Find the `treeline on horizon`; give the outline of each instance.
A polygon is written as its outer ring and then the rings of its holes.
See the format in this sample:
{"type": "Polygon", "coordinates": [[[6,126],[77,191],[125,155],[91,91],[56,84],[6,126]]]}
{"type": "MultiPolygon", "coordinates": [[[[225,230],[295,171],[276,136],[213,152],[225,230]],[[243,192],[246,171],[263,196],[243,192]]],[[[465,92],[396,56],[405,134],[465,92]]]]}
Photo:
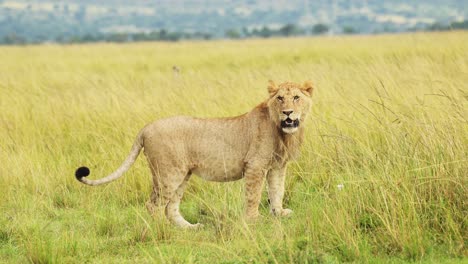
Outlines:
{"type": "MultiPolygon", "coordinates": [[[[130,42],[153,41],[168,41],[173,42],[181,40],[209,40],[214,38],[213,34],[202,32],[195,32],[193,33],[176,31],[172,32],[163,29],[145,33],[109,33],[87,34],[72,36],[60,36],[54,39],[46,39],[38,41],[31,41],[14,33],[7,35],[0,39],[0,45],[13,45],[51,43],[68,44],[102,42],[113,42],[117,43],[130,42]]],[[[312,35],[322,35],[330,32],[330,28],[328,25],[319,23],[309,28],[303,28],[293,24],[287,24],[277,29],[272,29],[266,26],[258,29],[248,29],[244,27],[240,30],[236,29],[229,29],[224,32],[224,38],[231,39],[257,38],[284,37],[312,35]]],[[[410,29],[406,32],[428,31],[468,30],[468,19],[460,22],[453,22],[448,25],[444,25],[440,23],[435,23],[422,29],[410,29]]],[[[363,33],[358,30],[350,26],[344,26],[339,34],[358,34],[363,33]]],[[[374,34],[383,33],[390,33],[398,31],[384,30],[380,32],[374,32],[374,34]]]]}

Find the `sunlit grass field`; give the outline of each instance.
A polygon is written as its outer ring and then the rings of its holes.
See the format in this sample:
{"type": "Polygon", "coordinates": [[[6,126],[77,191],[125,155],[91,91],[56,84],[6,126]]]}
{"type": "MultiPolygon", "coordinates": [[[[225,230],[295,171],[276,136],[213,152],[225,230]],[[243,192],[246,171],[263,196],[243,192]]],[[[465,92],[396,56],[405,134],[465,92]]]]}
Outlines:
{"type": "Polygon", "coordinates": [[[0,263],[292,263],[389,262],[466,263],[468,235],[468,32],[426,34],[167,43],[0,47],[0,263]],[[181,206],[182,213],[190,222],[203,222],[204,228],[198,231],[177,229],[161,219],[151,218],[145,207],[153,183],[143,154],[122,179],[104,186],[91,187],[78,183],[74,177],[75,168],[82,165],[90,166],[92,179],[103,177],[117,168],[126,156],[138,131],[146,124],[160,118],[176,115],[191,115],[201,117],[235,116],[245,113],[267,98],[267,82],[270,78],[278,82],[289,80],[300,82],[310,79],[316,84],[312,113],[306,125],[306,139],[300,158],[288,166],[285,206],[294,210],[294,217],[279,220],[268,215],[268,202],[264,193],[260,210],[264,217],[255,223],[246,223],[243,218],[244,202],[243,181],[228,183],[211,183],[192,176],[181,206]],[[171,68],[175,65],[181,69],[177,75],[171,68]]]}

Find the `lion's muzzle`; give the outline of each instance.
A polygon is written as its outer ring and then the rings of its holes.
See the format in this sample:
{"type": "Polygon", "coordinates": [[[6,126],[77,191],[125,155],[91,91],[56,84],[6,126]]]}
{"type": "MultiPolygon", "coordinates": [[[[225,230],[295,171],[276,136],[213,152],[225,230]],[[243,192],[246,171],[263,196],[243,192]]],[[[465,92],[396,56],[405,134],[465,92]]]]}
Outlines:
{"type": "Polygon", "coordinates": [[[292,120],[292,119],[288,117],[289,118],[285,118],[287,119],[281,121],[281,127],[284,128],[296,128],[298,127],[300,123],[299,119],[292,120]]]}
{"type": "Polygon", "coordinates": [[[288,133],[294,133],[298,128],[300,124],[300,120],[298,119],[293,120],[289,117],[284,120],[281,121],[281,127],[283,132],[288,133]]]}

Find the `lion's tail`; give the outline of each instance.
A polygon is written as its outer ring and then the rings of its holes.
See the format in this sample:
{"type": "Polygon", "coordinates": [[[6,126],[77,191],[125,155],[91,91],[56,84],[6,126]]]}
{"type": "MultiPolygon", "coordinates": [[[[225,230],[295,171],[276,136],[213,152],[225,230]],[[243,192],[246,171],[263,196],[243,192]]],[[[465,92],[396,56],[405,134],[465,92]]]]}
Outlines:
{"type": "Polygon", "coordinates": [[[137,137],[131,149],[130,153],[122,164],[118,169],[109,175],[103,178],[96,180],[90,180],[86,178],[90,173],[89,168],[85,167],[81,167],[76,170],[75,175],[76,179],[84,184],[94,186],[103,184],[108,183],[117,179],[121,177],[133,164],[137,158],[140,152],[143,147],[143,135],[142,137],[143,132],[140,132],[137,137]]]}

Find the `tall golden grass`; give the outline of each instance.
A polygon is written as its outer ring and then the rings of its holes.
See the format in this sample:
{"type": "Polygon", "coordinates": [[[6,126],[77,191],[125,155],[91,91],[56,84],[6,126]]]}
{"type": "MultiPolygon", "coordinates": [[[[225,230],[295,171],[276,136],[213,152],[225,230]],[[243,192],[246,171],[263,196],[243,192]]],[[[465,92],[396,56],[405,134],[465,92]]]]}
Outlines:
{"type": "Polygon", "coordinates": [[[199,42],[0,47],[0,262],[69,263],[95,262],[240,263],[390,262],[411,261],[436,262],[463,262],[467,259],[468,217],[468,140],[468,32],[444,33],[395,35],[199,42]],[[182,202],[182,212],[189,221],[205,223],[205,228],[198,231],[178,230],[160,219],[151,219],[144,205],[150,194],[151,178],[145,159],[141,157],[123,179],[103,187],[86,187],[74,180],[74,170],[81,165],[90,165],[95,179],[104,176],[116,169],[127,154],[136,134],[145,124],[166,116],[191,115],[202,117],[232,116],[246,112],[265,99],[267,79],[299,81],[313,80],[316,85],[312,114],[306,125],[307,134],[301,157],[289,165],[285,203],[296,212],[291,219],[278,219],[268,216],[268,204],[264,196],[261,207],[264,218],[254,224],[243,221],[243,181],[221,184],[193,178],[182,202]],[[174,64],[182,70],[177,74],[172,71],[174,64]]]}

